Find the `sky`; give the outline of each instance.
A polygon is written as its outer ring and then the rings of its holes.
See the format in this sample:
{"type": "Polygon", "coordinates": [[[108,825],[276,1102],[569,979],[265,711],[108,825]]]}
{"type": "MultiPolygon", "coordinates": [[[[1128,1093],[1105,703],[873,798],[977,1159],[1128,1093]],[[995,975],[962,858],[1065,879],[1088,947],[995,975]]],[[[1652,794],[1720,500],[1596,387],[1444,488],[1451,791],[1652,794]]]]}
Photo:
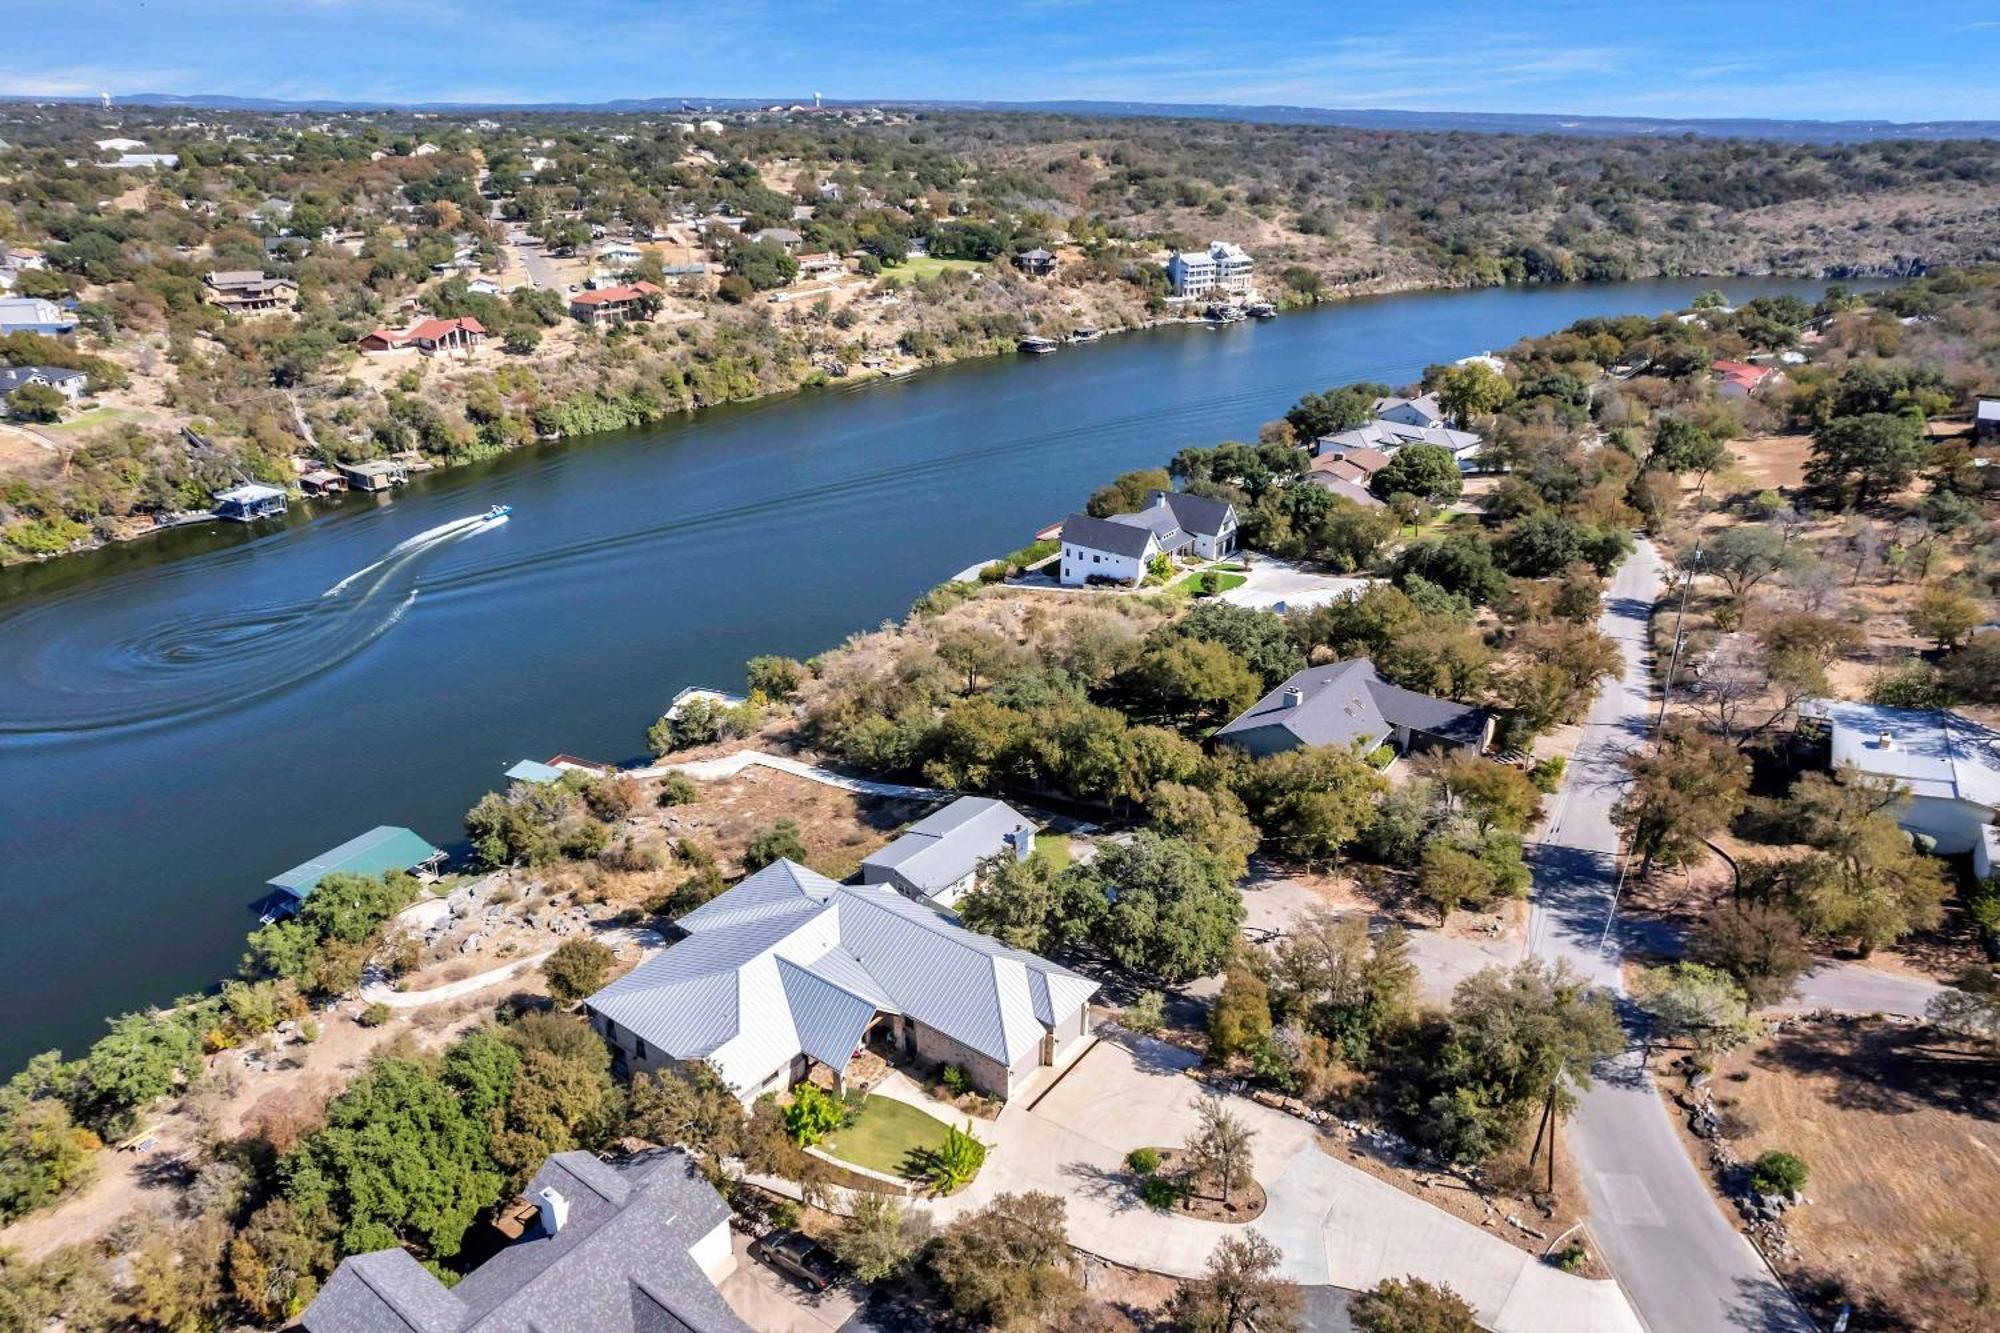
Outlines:
{"type": "Polygon", "coordinates": [[[1921,120],[2000,119],[2000,0],[1664,0],[1641,6],[1567,0],[1380,0],[1364,5],[1348,0],[1205,0],[623,0],[60,0],[60,21],[9,24],[0,55],[0,96],[35,97],[157,92],[357,101],[572,102],[655,96],[872,99],[1095,100],[1647,116],[1921,120]]]}

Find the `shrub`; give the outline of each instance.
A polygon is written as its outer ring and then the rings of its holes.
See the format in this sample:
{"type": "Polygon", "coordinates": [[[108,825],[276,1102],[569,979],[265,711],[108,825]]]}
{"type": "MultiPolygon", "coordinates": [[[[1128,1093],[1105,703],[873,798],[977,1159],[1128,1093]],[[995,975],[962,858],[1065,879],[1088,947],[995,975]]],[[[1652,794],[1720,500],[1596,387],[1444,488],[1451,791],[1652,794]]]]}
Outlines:
{"type": "Polygon", "coordinates": [[[374,1028],[384,1025],[391,1017],[391,1010],[385,1003],[377,1002],[367,1006],[357,1018],[357,1023],[366,1028],[374,1028]]]}
{"type": "Polygon", "coordinates": [[[1566,760],[1560,756],[1554,756],[1535,763],[1529,771],[1529,777],[1539,791],[1545,794],[1552,794],[1560,788],[1566,769],[1566,760]]]}
{"type": "Polygon", "coordinates": [[[1164,1176],[1155,1174],[1144,1178],[1140,1187],[1140,1195],[1143,1202],[1149,1207],[1159,1211],[1169,1211],[1176,1207],[1186,1195],[1187,1187],[1184,1179],[1174,1176],[1164,1176]]]}
{"type": "Polygon", "coordinates": [[[560,1003],[572,1004],[601,988],[615,956],[609,947],[595,940],[578,937],[563,941],[542,963],[542,970],[552,996],[560,1003]]]}
{"type": "Polygon", "coordinates": [[[948,1064],[942,1070],[941,1081],[946,1090],[955,1097],[963,1093],[967,1086],[967,1078],[965,1072],[959,1066],[948,1064]]]}
{"type": "Polygon", "coordinates": [[[1580,1241],[1573,1241],[1562,1250],[1551,1256],[1551,1262],[1565,1273],[1575,1273],[1583,1267],[1588,1258],[1588,1251],[1580,1241]]]}
{"type": "Polygon", "coordinates": [[[808,853],[797,824],[789,819],[779,819],[773,827],[758,834],[749,844],[742,858],[744,869],[751,872],[761,869],[781,859],[786,859],[803,864],[807,859],[808,853]]]}
{"type": "Polygon", "coordinates": [[[657,802],[661,808],[696,803],[700,797],[697,783],[685,773],[671,770],[662,780],[657,802]]]}
{"type": "Polygon", "coordinates": [[[1780,1151],[1770,1151],[1758,1158],[1751,1168],[1751,1184],[1756,1193],[1770,1195],[1790,1195],[1803,1190],[1808,1178],[1808,1169],[1802,1160],[1793,1154],[1780,1151]]]}
{"type": "Polygon", "coordinates": [[[970,1182],[984,1165],[988,1147],[971,1134],[969,1121],[966,1131],[949,1126],[944,1142],[928,1154],[925,1163],[925,1174],[935,1192],[947,1194],[970,1182]]]}
{"type": "Polygon", "coordinates": [[[1384,744],[1375,748],[1367,757],[1369,764],[1379,770],[1385,770],[1395,761],[1396,752],[1393,746],[1388,744],[1384,744]]]}
{"type": "Polygon", "coordinates": [[[1126,1161],[1127,1166],[1133,1173],[1142,1177],[1150,1177],[1157,1173],[1161,1161],[1159,1151],[1149,1147],[1134,1148],[1127,1156],[1126,1161]]]}
{"type": "Polygon", "coordinates": [[[845,1123],[846,1112],[841,1103],[815,1084],[802,1083],[793,1090],[793,1099],[784,1111],[784,1123],[787,1133],[798,1147],[806,1147],[818,1143],[845,1123]]]}
{"type": "Polygon", "coordinates": [[[1163,995],[1157,991],[1149,990],[1140,993],[1132,1002],[1121,1011],[1120,1019],[1123,1026],[1133,1031],[1150,1035],[1158,1032],[1165,1024],[1163,995]]]}

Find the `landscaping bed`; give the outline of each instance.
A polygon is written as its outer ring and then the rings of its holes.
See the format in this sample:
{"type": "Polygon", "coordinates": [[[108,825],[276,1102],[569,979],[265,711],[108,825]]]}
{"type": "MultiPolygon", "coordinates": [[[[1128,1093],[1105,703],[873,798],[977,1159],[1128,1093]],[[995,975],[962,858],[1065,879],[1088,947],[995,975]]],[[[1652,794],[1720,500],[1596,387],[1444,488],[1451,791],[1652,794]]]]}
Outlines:
{"type": "Polygon", "coordinates": [[[1263,1213],[1268,1201],[1263,1187],[1253,1180],[1230,1191],[1227,1204],[1211,1182],[1196,1183],[1189,1154],[1181,1148],[1155,1147],[1135,1150],[1126,1161],[1136,1180],[1139,1193],[1150,1208],[1200,1220],[1233,1224],[1251,1222],[1263,1213]],[[1141,1170],[1147,1153],[1156,1164],[1151,1171],[1141,1170]]]}

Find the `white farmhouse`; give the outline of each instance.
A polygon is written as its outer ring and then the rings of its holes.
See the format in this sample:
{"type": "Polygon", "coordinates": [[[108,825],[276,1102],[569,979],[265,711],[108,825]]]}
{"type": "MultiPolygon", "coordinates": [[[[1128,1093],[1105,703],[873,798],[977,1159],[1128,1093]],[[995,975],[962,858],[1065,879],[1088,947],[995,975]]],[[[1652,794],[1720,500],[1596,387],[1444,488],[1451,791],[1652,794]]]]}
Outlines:
{"type": "Polygon", "coordinates": [[[1857,702],[1817,699],[1800,704],[1801,719],[1821,721],[1827,729],[1831,764],[1836,774],[1849,770],[1895,781],[1908,792],[1897,811],[1898,824],[1909,832],[1933,839],[1938,854],[1980,853],[2000,805],[2000,734],[1953,711],[1893,708],[1857,702]]]}
{"type": "Polygon", "coordinates": [[[1142,580],[1151,561],[1162,553],[1160,538],[1152,529],[1074,513],[1062,523],[1060,539],[1059,582],[1064,586],[1077,587],[1095,583],[1120,583],[1134,586],[1142,580]]]}
{"type": "Polygon", "coordinates": [[[1215,241],[1204,251],[1176,251],[1165,264],[1170,288],[1175,296],[1193,299],[1214,295],[1241,298],[1251,294],[1254,262],[1247,252],[1233,243],[1215,241]]]}

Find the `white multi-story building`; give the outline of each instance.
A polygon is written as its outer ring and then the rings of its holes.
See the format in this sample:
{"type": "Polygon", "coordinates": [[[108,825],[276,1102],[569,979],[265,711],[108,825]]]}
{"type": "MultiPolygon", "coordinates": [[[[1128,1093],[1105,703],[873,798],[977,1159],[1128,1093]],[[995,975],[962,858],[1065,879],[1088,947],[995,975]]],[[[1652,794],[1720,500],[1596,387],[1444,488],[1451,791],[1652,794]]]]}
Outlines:
{"type": "Polygon", "coordinates": [[[1197,298],[1213,295],[1246,298],[1252,291],[1254,261],[1241,247],[1229,242],[1215,241],[1203,252],[1178,251],[1167,261],[1166,272],[1173,294],[1180,297],[1197,298]]]}

